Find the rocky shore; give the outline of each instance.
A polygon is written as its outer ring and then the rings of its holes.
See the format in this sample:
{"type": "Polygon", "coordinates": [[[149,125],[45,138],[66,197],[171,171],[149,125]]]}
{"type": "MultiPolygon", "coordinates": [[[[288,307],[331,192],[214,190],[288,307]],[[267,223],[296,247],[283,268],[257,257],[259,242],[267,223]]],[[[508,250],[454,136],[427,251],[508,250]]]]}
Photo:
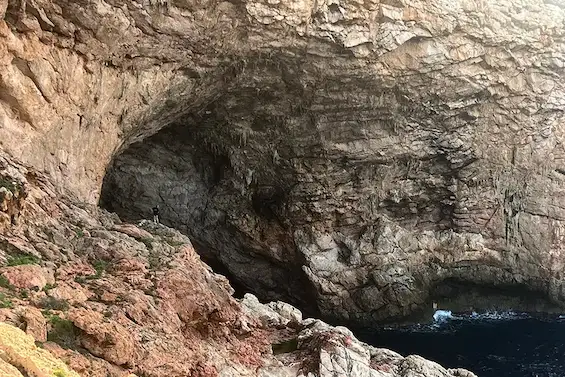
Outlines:
{"type": "Polygon", "coordinates": [[[446,370],[439,365],[417,356],[404,357],[392,351],[375,348],[361,342],[346,328],[331,326],[317,319],[303,319],[300,311],[287,303],[275,302],[264,305],[250,293],[238,301],[232,297],[233,290],[225,278],[215,273],[200,260],[188,238],[174,229],[147,221],[136,224],[123,223],[117,216],[94,206],[77,202],[71,194],[60,194],[48,178],[0,152],[0,369],[4,376],[80,377],[170,377],[257,376],[266,377],[315,376],[322,377],[401,376],[406,377],[427,376],[475,376],[464,370],[446,370]]]}
{"type": "Polygon", "coordinates": [[[348,330],[303,317],[296,308],[326,322],[362,325],[408,318],[437,300],[481,304],[484,291],[501,302],[561,310],[565,305],[565,80],[565,8],[562,1],[518,0],[0,0],[0,318],[4,340],[0,367],[19,377],[116,376],[160,377],[233,376],[466,376],[470,372],[446,369],[415,356],[403,356],[360,343],[348,330]],[[201,257],[225,273],[238,288],[256,295],[235,300],[229,281],[202,262],[201,257]],[[158,204],[163,225],[141,220],[158,204]]]}
{"type": "Polygon", "coordinates": [[[565,9],[561,1],[476,0],[358,1],[326,0],[0,0],[0,148],[46,174],[85,203],[98,204],[130,221],[145,217],[152,206],[160,203],[163,222],[190,236],[204,257],[227,270],[236,281],[265,301],[282,300],[326,318],[363,324],[400,319],[428,305],[446,283],[529,292],[563,307],[565,302],[564,259],[565,210],[564,123],[565,9]]]}

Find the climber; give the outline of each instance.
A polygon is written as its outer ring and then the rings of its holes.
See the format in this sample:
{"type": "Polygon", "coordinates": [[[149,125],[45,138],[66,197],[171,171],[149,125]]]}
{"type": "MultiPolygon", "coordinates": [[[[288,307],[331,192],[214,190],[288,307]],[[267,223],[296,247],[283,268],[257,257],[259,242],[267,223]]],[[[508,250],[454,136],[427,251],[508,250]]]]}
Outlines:
{"type": "Polygon", "coordinates": [[[159,223],[159,207],[157,204],[156,206],[152,208],[153,216],[153,222],[155,223],[159,223]]]}

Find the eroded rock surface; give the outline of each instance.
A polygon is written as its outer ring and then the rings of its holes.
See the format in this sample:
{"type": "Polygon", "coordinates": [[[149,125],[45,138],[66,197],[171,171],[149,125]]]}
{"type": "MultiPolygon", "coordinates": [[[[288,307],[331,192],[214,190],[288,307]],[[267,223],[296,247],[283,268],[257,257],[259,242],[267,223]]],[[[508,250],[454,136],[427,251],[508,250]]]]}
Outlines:
{"type": "MultiPolygon", "coordinates": [[[[266,367],[261,370],[260,376],[265,377],[271,376],[328,377],[382,377],[386,376],[395,377],[476,377],[473,373],[463,369],[446,369],[436,363],[424,359],[415,355],[404,357],[390,350],[375,348],[357,340],[350,330],[344,327],[333,327],[319,320],[307,319],[300,322],[296,333],[288,333],[273,346],[273,350],[278,350],[276,358],[284,365],[266,367]]],[[[256,305],[255,298],[246,295],[243,303],[250,311],[262,318],[269,318],[269,323],[277,323],[286,317],[287,310],[273,310],[273,303],[265,305],[256,305]]]]}
{"type": "Polygon", "coordinates": [[[30,375],[40,377],[80,377],[77,373],[69,368],[64,362],[56,358],[49,352],[36,346],[34,338],[16,327],[0,322],[0,372],[3,377],[21,377],[30,375]]]}
{"type": "MultiPolygon", "coordinates": [[[[115,157],[103,201],[125,216],[144,217],[155,203],[161,202],[163,220],[191,235],[208,257],[222,262],[239,281],[264,298],[290,300],[304,308],[328,317],[364,322],[407,315],[423,304],[438,284],[447,279],[493,286],[509,286],[541,293],[557,303],[564,303],[563,265],[564,203],[563,193],[564,13],[562,1],[542,2],[537,0],[379,1],[302,0],[192,1],[3,0],[0,4],[0,147],[49,174],[87,202],[96,202],[107,167],[115,157]],[[136,140],[144,143],[127,149],[136,140]]],[[[10,199],[8,218],[18,221],[17,191],[3,187],[0,196],[10,199]]]]}
{"type": "MultiPolygon", "coordinates": [[[[191,376],[253,376],[258,367],[269,363],[271,331],[259,327],[259,320],[244,314],[239,304],[230,294],[234,292],[224,277],[216,274],[200,261],[188,238],[169,228],[146,222],[142,228],[132,224],[122,224],[116,216],[89,205],[77,206],[71,197],[58,197],[47,177],[32,173],[0,152],[0,172],[7,168],[21,173],[20,182],[29,194],[23,202],[18,223],[0,234],[0,265],[13,264],[0,268],[0,322],[7,322],[24,329],[48,350],[67,363],[82,376],[97,377],[124,377],[129,373],[150,377],[191,376]]],[[[15,179],[10,175],[0,173],[1,179],[15,179]]]]}
{"type": "MultiPolygon", "coordinates": [[[[161,203],[163,220],[191,235],[204,255],[222,262],[236,279],[263,298],[289,300],[307,310],[318,311],[324,316],[365,323],[407,315],[422,307],[445,281],[534,292],[562,305],[565,299],[562,273],[564,217],[563,122],[564,81],[560,72],[564,57],[563,28],[556,23],[565,15],[562,7],[532,3],[458,1],[448,4],[379,4],[325,3],[307,22],[305,54],[292,57],[283,54],[251,61],[239,75],[241,85],[232,87],[203,111],[191,115],[118,156],[104,184],[103,203],[132,219],[147,215],[154,204],[161,203]],[[307,38],[316,34],[322,41],[326,32],[342,50],[320,51],[321,45],[307,38]]],[[[256,6],[251,14],[266,25],[267,30],[284,30],[290,24],[298,28],[302,19],[289,16],[290,9],[278,4],[256,6]]]]}
{"type": "MultiPolygon", "coordinates": [[[[241,303],[232,297],[233,290],[225,278],[212,272],[199,258],[187,237],[175,230],[147,221],[137,224],[124,224],[114,215],[90,205],[76,205],[72,196],[58,196],[48,178],[25,168],[0,152],[0,167],[21,173],[20,182],[29,194],[23,202],[19,222],[0,234],[0,265],[20,263],[17,267],[36,270],[54,278],[39,290],[37,285],[25,282],[36,278],[31,274],[22,274],[15,286],[8,277],[0,280],[0,372],[7,377],[30,375],[41,377],[174,377],[252,377],[337,377],[405,377],[424,376],[451,377],[460,376],[429,361],[411,356],[405,358],[391,351],[375,349],[356,340],[347,328],[334,328],[318,320],[303,319],[299,310],[283,302],[273,302],[263,306],[253,295],[247,295],[241,303]],[[280,343],[291,344],[281,348],[280,343]]],[[[15,179],[2,172],[0,178],[15,179]]]]}

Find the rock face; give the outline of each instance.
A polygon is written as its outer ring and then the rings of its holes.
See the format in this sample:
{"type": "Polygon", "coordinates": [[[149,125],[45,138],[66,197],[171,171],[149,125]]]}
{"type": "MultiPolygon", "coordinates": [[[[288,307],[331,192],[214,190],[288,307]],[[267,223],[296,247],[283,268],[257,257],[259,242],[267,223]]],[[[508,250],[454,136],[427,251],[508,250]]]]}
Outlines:
{"type": "MultiPolygon", "coordinates": [[[[139,376],[154,377],[187,376],[193,377],[236,376],[254,376],[256,368],[270,362],[270,331],[259,327],[259,319],[245,315],[239,304],[231,295],[233,291],[224,277],[216,274],[201,262],[187,237],[172,229],[147,223],[141,228],[132,224],[122,224],[117,217],[90,205],[78,206],[68,197],[58,197],[47,177],[29,171],[0,152],[0,171],[18,171],[20,184],[29,194],[23,202],[18,223],[0,234],[0,320],[23,329],[56,356],[66,362],[83,377],[125,377],[132,372],[139,376]]],[[[15,180],[14,176],[0,173],[0,179],[15,180]]],[[[2,350],[2,329],[0,325],[0,355],[2,350]]],[[[52,373],[37,376],[53,377],[52,373]]]]}
{"type": "Polygon", "coordinates": [[[22,330],[4,323],[0,323],[0,351],[2,355],[0,359],[0,372],[3,377],[24,377],[19,371],[23,371],[26,375],[30,375],[40,377],[80,377],[77,373],[69,369],[67,365],[62,361],[56,358],[46,350],[36,347],[33,337],[24,333],[22,330]]]}
{"type": "Polygon", "coordinates": [[[85,201],[97,201],[108,166],[102,198],[104,205],[130,217],[146,216],[152,205],[161,204],[163,220],[191,235],[204,255],[225,265],[236,279],[263,298],[289,300],[307,310],[343,320],[365,322],[407,315],[423,305],[437,285],[449,281],[536,291],[558,303],[563,303],[564,167],[564,10],[562,2],[530,0],[387,1],[293,0],[202,1],[180,0],[131,1],[5,0],[0,3],[0,147],[49,174],[85,201]]]}
{"type": "MultiPolygon", "coordinates": [[[[137,225],[121,223],[117,217],[90,205],[77,206],[71,198],[56,195],[48,178],[25,168],[0,152],[0,167],[18,173],[20,185],[30,194],[23,200],[19,222],[0,234],[0,266],[17,263],[21,271],[34,270],[53,279],[40,290],[32,283],[37,276],[22,273],[15,285],[9,278],[0,279],[0,374],[4,377],[177,377],[355,377],[476,376],[459,374],[419,357],[403,357],[391,351],[373,348],[356,340],[350,331],[342,327],[334,328],[318,320],[303,318],[299,310],[281,301],[263,305],[250,293],[240,303],[232,297],[233,290],[223,276],[215,274],[200,260],[187,237],[175,230],[145,221],[137,225]]],[[[0,173],[0,179],[14,180],[14,176],[0,173]]]]}
{"type": "MultiPolygon", "coordinates": [[[[445,377],[477,377],[472,373],[463,369],[446,369],[436,363],[424,359],[415,355],[404,357],[390,350],[375,348],[358,341],[348,329],[343,327],[333,327],[319,320],[307,319],[298,324],[298,331],[294,334],[287,335],[285,341],[273,345],[273,350],[277,350],[278,358],[283,365],[264,368],[259,375],[263,377],[273,376],[326,377],[379,377],[383,376],[398,377],[426,377],[430,376],[445,377]],[[292,365],[292,368],[283,364],[292,365]]],[[[280,323],[286,319],[287,307],[282,308],[271,303],[267,305],[257,304],[257,298],[247,294],[243,301],[244,306],[250,314],[266,319],[268,316],[268,323],[280,323]]]]}
{"type": "Polygon", "coordinates": [[[561,304],[565,298],[562,270],[564,225],[563,123],[564,81],[560,72],[564,63],[563,8],[551,4],[502,2],[409,3],[381,4],[366,2],[361,5],[336,1],[319,3],[313,11],[304,2],[288,8],[281,4],[247,3],[248,14],[276,34],[295,26],[303,49],[276,49],[245,62],[237,76],[239,81],[203,110],[191,113],[155,136],[133,146],[117,157],[107,176],[102,198],[106,206],[132,218],[146,216],[153,205],[161,203],[163,220],[191,235],[203,254],[224,264],[236,279],[265,299],[283,299],[331,318],[361,322],[403,317],[426,304],[439,285],[470,284],[535,292],[561,304]]]}

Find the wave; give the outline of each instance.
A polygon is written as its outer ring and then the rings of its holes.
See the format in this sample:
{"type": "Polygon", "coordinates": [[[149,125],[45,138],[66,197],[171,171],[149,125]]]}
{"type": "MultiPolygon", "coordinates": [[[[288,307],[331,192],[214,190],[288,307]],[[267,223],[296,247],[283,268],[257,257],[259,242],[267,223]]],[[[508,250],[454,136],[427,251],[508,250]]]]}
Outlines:
{"type": "Polygon", "coordinates": [[[406,332],[451,332],[470,323],[482,323],[502,322],[524,320],[539,320],[547,322],[565,322],[565,314],[547,313],[534,313],[522,312],[511,310],[502,311],[468,312],[454,312],[450,310],[442,309],[438,309],[433,314],[429,322],[424,322],[405,324],[386,325],[382,327],[384,330],[406,332]]]}
{"type": "Polygon", "coordinates": [[[436,310],[434,314],[433,315],[433,319],[435,323],[442,323],[454,318],[452,312],[453,311],[445,310],[436,310]]]}
{"type": "Polygon", "coordinates": [[[410,326],[411,330],[416,331],[449,331],[454,329],[465,323],[474,322],[510,321],[524,319],[533,318],[529,313],[517,312],[511,310],[505,311],[490,311],[479,313],[474,311],[470,313],[454,313],[449,310],[436,310],[432,317],[432,323],[424,324],[422,323],[410,326]]]}
{"type": "MultiPolygon", "coordinates": [[[[502,321],[507,320],[512,320],[532,318],[530,314],[522,312],[516,312],[511,310],[505,311],[490,311],[479,313],[474,311],[470,313],[458,313],[454,314],[451,310],[436,310],[433,316],[433,323],[443,323],[454,320],[462,321],[483,320],[498,320],[502,321]]],[[[564,315],[559,317],[565,319],[564,315]]]]}
{"type": "Polygon", "coordinates": [[[532,318],[530,314],[522,312],[515,312],[511,310],[507,311],[489,311],[482,313],[472,312],[468,317],[469,319],[476,320],[512,320],[532,318]]]}

